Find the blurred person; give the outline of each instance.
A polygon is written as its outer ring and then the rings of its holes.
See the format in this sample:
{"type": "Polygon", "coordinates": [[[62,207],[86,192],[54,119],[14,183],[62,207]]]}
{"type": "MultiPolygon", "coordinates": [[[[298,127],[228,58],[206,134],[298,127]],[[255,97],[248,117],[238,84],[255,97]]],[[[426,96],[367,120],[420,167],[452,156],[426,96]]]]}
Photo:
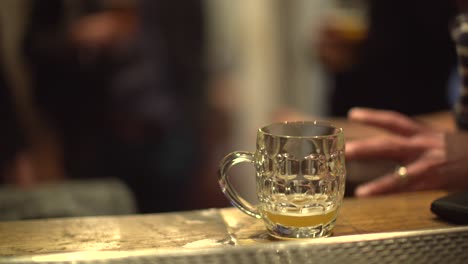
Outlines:
{"type": "Polygon", "coordinates": [[[462,82],[458,99],[454,109],[456,129],[450,130],[428,126],[409,117],[394,111],[359,108],[352,109],[348,115],[349,120],[381,128],[387,130],[389,134],[382,136],[368,138],[349,142],[347,146],[346,155],[349,160],[364,159],[382,159],[395,161],[399,166],[395,172],[390,172],[368,183],[363,184],[356,189],[356,196],[367,196],[402,191],[413,191],[433,189],[444,189],[452,191],[468,190],[468,99],[468,81],[467,77],[468,61],[468,27],[468,16],[462,15],[457,18],[453,32],[453,36],[457,47],[459,67],[459,72],[462,82]]]}
{"type": "Polygon", "coordinates": [[[102,215],[127,214],[136,212],[132,197],[129,193],[128,188],[119,181],[112,179],[89,181],[57,181],[64,176],[57,163],[60,159],[55,152],[56,143],[48,126],[42,122],[42,117],[32,97],[32,90],[29,83],[30,77],[22,51],[23,23],[27,20],[26,16],[30,1],[2,1],[1,8],[0,62],[0,117],[2,128],[0,134],[0,221],[39,218],[102,215]]]}
{"type": "Polygon", "coordinates": [[[332,86],[329,111],[331,116],[345,117],[348,111],[355,106],[378,108],[396,111],[409,115],[418,115],[433,112],[446,111],[450,109],[448,97],[447,85],[451,71],[455,68],[456,62],[455,50],[451,40],[448,26],[456,11],[455,1],[398,1],[367,1],[367,27],[358,31],[357,27],[365,27],[365,25],[343,25],[344,22],[332,16],[326,19],[320,32],[317,47],[318,55],[326,71],[331,77],[332,86]],[[346,34],[345,30],[353,32],[346,34]]]}
{"type": "Polygon", "coordinates": [[[203,60],[204,48],[204,19],[200,1],[186,1],[182,3],[171,1],[137,1],[132,5],[116,8],[110,8],[112,1],[37,1],[33,2],[32,14],[25,40],[26,54],[33,73],[34,89],[38,104],[58,132],[62,143],[64,158],[64,178],[83,179],[102,177],[117,177],[130,187],[136,198],[141,213],[184,210],[191,208],[189,193],[196,182],[204,152],[200,143],[202,125],[201,120],[205,105],[203,60]]]}
{"type": "MultiPolygon", "coordinates": [[[[463,131],[456,131],[456,122],[448,100],[447,81],[456,66],[455,46],[450,36],[451,26],[457,10],[455,1],[442,2],[432,1],[404,3],[392,1],[368,1],[370,8],[370,23],[367,34],[361,40],[362,34],[354,34],[353,39],[344,39],[342,34],[334,29],[332,20],[323,29],[319,43],[319,54],[327,70],[333,74],[335,85],[332,96],[331,113],[332,117],[348,117],[349,122],[343,123],[348,138],[347,149],[348,165],[358,163],[362,170],[366,170],[365,164],[369,166],[369,171],[380,171],[387,170],[387,161],[392,164],[398,164],[397,168],[376,179],[380,174],[372,175],[373,180],[358,187],[354,193],[359,196],[366,196],[401,191],[422,190],[442,188],[453,190],[467,189],[466,171],[463,160],[466,155],[463,150],[465,137],[463,131]]],[[[305,118],[299,113],[288,113],[287,118],[305,118]]],[[[342,119],[331,119],[341,124],[342,119]]],[[[451,84],[459,89],[460,84],[451,84]]],[[[356,179],[360,179],[360,175],[353,175],[356,179]]]]}
{"type": "MultiPolygon", "coordinates": [[[[328,118],[335,118],[334,122],[342,123],[340,118],[346,118],[348,112],[355,107],[377,108],[383,110],[394,111],[419,119],[423,118],[426,125],[445,129],[451,131],[455,126],[448,97],[448,84],[450,76],[456,66],[455,48],[451,39],[449,25],[456,13],[455,1],[387,1],[366,1],[368,10],[363,12],[367,17],[358,22],[331,15],[326,17],[319,33],[316,45],[318,56],[331,82],[328,118]]],[[[349,157],[348,191],[352,195],[354,185],[378,176],[372,173],[386,170],[392,166],[372,156],[356,158],[349,157]]],[[[354,138],[374,136],[386,131],[377,130],[364,123],[358,123],[362,126],[346,123],[345,133],[349,142],[354,138]]],[[[298,115],[293,113],[286,118],[290,119],[298,115]]]]}
{"type": "MultiPolygon", "coordinates": [[[[131,9],[111,9],[101,1],[80,0],[76,1],[45,1],[29,0],[30,15],[27,19],[24,37],[24,56],[32,77],[31,91],[34,103],[47,125],[52,127],[63,157],[57,157],[55,163],[63,169],[58,176],[46,175],[36,175],[37,168],[30,170],[33,175],[28,176],[33,184],[50,181],[54,178],[64,178],[81,173],[76,171],[80,166],[80,156],[94,155],[95,151],[89,148],[98,141],[99,133],[108,133],[105,115],[108,80],[121,61],[128,41],[111,36],[117,34],[122,35],[134,33],[123,26],[128,21],[122,19],[122,13],[131,13],[131,9]],[[86,149],[90,153],[82,154],[80,146],[86,149]]],[[[31,159],[29,147],[23,153],[25,160],[31,159]]],[[[88,168],[92,171],[94,164],[87,164],[88,168]]]]}

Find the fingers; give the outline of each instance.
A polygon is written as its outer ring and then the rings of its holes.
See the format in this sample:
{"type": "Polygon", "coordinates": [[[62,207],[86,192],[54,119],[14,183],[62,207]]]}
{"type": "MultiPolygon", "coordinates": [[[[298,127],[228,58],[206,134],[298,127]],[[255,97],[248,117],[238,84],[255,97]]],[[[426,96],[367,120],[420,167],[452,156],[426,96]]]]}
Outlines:
{"type": "Polygon", "coordinates": [[[401,171],[390,172],[389,174],[370,182],[359,186],[355,191],[355,195],[359,197],[365,197],[374,195],[385,194],[404,191],[416,191],[439,188],[443,186],[443,179],[435,168],[439,162],[435,160],[422,160],[410,164],[401,171]]]}
{"type": "Polygon", "coordinates": [[[409,188],[409,187],[416,178],[410,179],[408,175],[416,175],[413,168],[407,167],[404,172],[404,175],[401,175],[397,172],[392,172],[382,177],[368,183],[362,185],[357,188],[354,194],[359,197],[364,197],[382,194],[384,194],[402,191],[409,188]]]}
{"type": "Polygon", "coordinates": [[[38,176],[35,171],[32,158],[30,154],[23,152],[19,152],[16,156],[14,163],[14,169],[13,167],[14,175],[14,183],[22,187],[28,187],[38,183],[38,176]]]}
{"type": "Polygon", "coordinates": [[[398,134],[406,136],[410,136],[422,131],[423,131],[424,127],[420,124],[408,117],[399,113],[392,111],[380,110],[365,108],[352,108],[348,113],[348,118],[353,121],[359,122],[365,124],[374,126],[385,129],[398,134]]]}
{"type": "Polygon", "coordinates": [[[390,136],[386,137],[378,137],[361,140],[350,141],[346,143],[346,158],[350,160],[365,159],[372,159],[391,160],[399,162],[404,162],[412,159],[418,153],[425,150],[428,147],[423,144],[421,144],[410,139],[398,136],[390,136]]]}
{"type": "Polygon", "coordinates": [[[358,197],[366,197],[380,194],[384,194],[397,191],[401,188],[401,184],[397,174],[392,173],[384,176],[368,183],[358,186],[354,193],[358,197]]]}
{"type": "Polygon", "coordinates": [[[343,35],[342,31],[337,28],[336,23],[337,22],[332,19],[324,23],[319,33],[317,45],[317,52],[320,60],[327,69],[334,72],[340,72],[348,69],[354,63],[357,43],[349,40],[343,35]]]}

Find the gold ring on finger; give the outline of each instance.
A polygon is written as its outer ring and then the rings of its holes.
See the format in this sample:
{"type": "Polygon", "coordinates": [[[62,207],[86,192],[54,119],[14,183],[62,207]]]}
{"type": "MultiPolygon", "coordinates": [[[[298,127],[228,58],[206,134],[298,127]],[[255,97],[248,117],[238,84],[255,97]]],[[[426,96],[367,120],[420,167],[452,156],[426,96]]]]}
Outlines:
{"type": "Polygon", "coordinates": [[[406,166],[398,166],[395,171],[398,176],[399,179],[401,184],[403,185],[407,183],[408,181],[408,171],[406,166]]]}

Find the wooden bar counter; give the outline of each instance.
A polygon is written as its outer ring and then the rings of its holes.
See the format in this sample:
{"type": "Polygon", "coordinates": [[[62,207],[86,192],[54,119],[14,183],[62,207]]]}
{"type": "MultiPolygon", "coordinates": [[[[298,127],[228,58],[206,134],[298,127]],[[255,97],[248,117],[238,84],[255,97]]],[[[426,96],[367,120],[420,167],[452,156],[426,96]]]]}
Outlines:
{"type": "MultiPolygon", "coordinates": [[[[53,254],[64,256],[78,252],[122,252],[140,250],[151,250],[173,252],[174,250],[241,247],[247,245],[283,242],[269,237],[261,221],[245,215],[235,208],[221,208],[196,211],[140,215],[70,218],[0,222],[0,263],[7,263],[17,257],[43,256],[53,254]]],[[[442,229],[451,230],[459,227],[440,220],[430,211],[430,205],[433,200],[447,194],[442,191],[433,191],[429,192],[406,193],[362,199],[352,198],[345,199],[333,234],[330,238],[314,239],[318,244],[341,238],[351,240],[365,239],[368,235],[379,236],[393,232],[442,229]]]]}

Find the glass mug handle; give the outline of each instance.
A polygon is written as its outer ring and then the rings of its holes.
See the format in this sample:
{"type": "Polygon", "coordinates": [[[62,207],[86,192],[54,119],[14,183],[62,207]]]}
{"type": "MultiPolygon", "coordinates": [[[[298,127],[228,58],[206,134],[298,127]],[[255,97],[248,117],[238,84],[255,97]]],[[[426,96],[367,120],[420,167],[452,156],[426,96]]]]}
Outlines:
{"type": "Polygon", "coordinates": [[[256,207],[241,197],[232,186],[227,173],[228,173],[231,167],[235,165],[243,162],[254,163],[254,153],[245,151],[237,151],[230,153],[224,157],[220,164],[218,176],[219,178],[219,183],[222,191],[231,202],[235,206],[248,215],[260,219],[261,217],[256,207]]]}

